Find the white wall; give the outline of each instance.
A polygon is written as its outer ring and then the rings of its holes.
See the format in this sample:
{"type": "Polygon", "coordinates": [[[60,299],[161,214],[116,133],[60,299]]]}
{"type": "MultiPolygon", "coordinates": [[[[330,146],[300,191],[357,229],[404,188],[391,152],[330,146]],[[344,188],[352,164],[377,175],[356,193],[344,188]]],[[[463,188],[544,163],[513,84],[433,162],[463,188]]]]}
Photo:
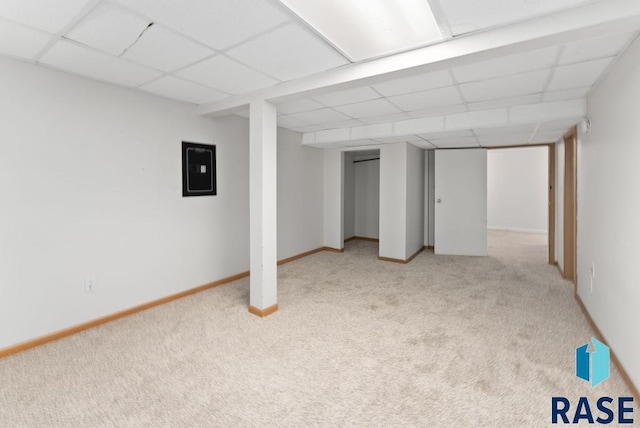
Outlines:
{"type": "Polygon", "coordinates": [[[425,190],[425,162],[423,150],[411,144],[407,144],[407,197],[406,240],[405,259],[411,256],[424,247],[425,190]]]}
{"type": "Polygon", "coordinates": [[[278,260],[318,248],[323,246],[323,185],[324,155],[322,150],[301,145],[301,134],[278,128],[278,190],[278,260]]]}
{"type": "Polygon", "coordinates": [[[355,236],[372,238],[376,239],[379,238],[379,221],[380,199],[380,160],[371,160],[364,162],[359,162],[355,164],[355,236]]]}
{"type": "Polygon", "coordinates": [[[640,169],[637,164],[640,157],[640,123],[637,118],[640,107],[640,41],[636,40],[588,99],[588,114],[592,121],[592,132],[586,135],[578,135],[578,293],[589,312],[636,386],[640,386],[640,324],[638,320],[638,309],[640,302],[640,285],[637,266],[640,259],[640,193],[637,188],[640,181],[640,169]],[[591,263],[595,263],[595,275],[593,279],[593,291],[590,291],[590,273],[591,263]]]}
{"type": "MultiPolygon", "coordinates": [[[[249,202],[248,121],[234,116],[212,120],[197,116],[194,106],[176,102],[7,59],[0,59],[0,202],[0,349],[247,270],[249,265],[249,202]],[[217,144],[217,196],[183,198],[181,182],[181,140],[217,144]],[[84,278],[94,274],[98,282],[94,293],[84,293],[84,278]]],[[[322,155],[306,148],[293,156],[307,162],[294,171],[283,165],[279,179],[303,180],[310,189],[304,200],[322,199],[322,155]],[[315,182],[309,177],[315,173],[318,177],[315,182]]],[[[317,214],[303,221],[315,231],[305,233],[301,248],[317,247],[323,224],[317,214]]],[[[286,245],[292,241],[284,229],[279,234],[281,252],[287,255],[296,249],[286,245]]],[[[294,205],[285,200],[291,189],[280,189],[279,204],[293,210],[294,205]]],[[[284,147],[291,147],[296,136],[287,135],[284,147]]],[[[300,217],[314,208],[301,206],[300,217]]],[[[288,231],[296,233],[299,224],[288,231]]]]}
{"type": "Polygon", "coordinates": [[[425,246],[434,246],[435,212],[435,150],[428,150],[424,152],[425,172],[425,192],[424,196],[425,200],[425,213],[424,228],[425,232],[424,243],[425,246]]]}
{"type": "Polygon", "coordinates": [[[248,128],[246,120],[229,118],[212,121],[197,116],[193,107],[10,60],[0,60],[0,116],[4,119],[0,131],[0,199],[4,207],[0,212],[0,348],[231,275],[248,269],[248,128]],[[183,198],[181,194],[181,140],[217,144],[217,196],[183,198]],[[93,294],[84,294],[83,285],[85,275],[97,275],[97,288],[93,294]]]}
{"type": "Polygon", "coordinates": [[[324,157],[324,175],[323,173],[324,185],[324,246],[336,249],[342,249],[344,244],[344,215],[343,194],[344,188],[343,184],[344,176],[344,154],[338,149],[327,149],[323,151],[324,157]]]}
{"type": "Polygon", "coordinates": [[[497,149],[489,150],[487,156],[488,190],[488,228],[491,229],[538,233],[547,233],[548,227],[548,147],[527,147],[523,148],[497,149]]]}
{"type": "Polygon", "coordinates": [[[355,157],[352,153],[344,153],[345,158],[344,163],[344,234],[344,239],[348,239],[356,235],[355,231],[356,217],[356,164],[353,164],[355,157]]]}

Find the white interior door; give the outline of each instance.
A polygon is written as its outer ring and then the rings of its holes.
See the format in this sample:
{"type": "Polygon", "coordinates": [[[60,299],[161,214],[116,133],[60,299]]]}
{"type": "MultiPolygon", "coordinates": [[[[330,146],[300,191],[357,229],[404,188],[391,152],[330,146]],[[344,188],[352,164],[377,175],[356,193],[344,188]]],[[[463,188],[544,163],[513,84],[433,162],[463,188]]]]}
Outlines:
{"type": "Polygon", "coordinates": [[[486,149],[460,149],[456,150],[435,150],[435,234],[434,245],[436,254],[487,256],[487,154],[486,149]]]}

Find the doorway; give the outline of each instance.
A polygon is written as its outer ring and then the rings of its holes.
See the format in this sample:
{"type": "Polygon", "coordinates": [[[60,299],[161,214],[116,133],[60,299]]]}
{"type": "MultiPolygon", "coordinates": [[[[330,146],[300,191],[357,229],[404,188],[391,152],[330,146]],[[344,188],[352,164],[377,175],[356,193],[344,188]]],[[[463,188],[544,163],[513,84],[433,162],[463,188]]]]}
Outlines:
{"type": "Polygon", "coordinates": [[[548,263],[552,255],[550,250],[555,239],[549,233],[555,229],[554,217],[550,209],[552,202],[549,198],[555,195],[550,189],[551,179],[550,174],[556,170],[551,165],[550,153],[554,151],[547,145],[538,146],[524,146],[492,149],[488,151],[487,164],[487,218],[488,254],[493,257],[531,263],[548,263]]]}
{"type": "Polygon", "coordinates": [[[564,278],[577,284],[577,189],[576,185],[577,181],[577,130],[574,126],[564,137],[564,177],[560,178],[564,180],[563,221],[563,242],[564,246],[563,255],[563,267],[562,272],[564,278]]]}
{"type": "MultiPolygon", "coordinates": [[[[344,178],[343,182],[344,188],[344,199],[343,203],[344,209],[344,243],[356,241],[367,241],[371,243],[379,243],[380,168],[380,149],[374,149],[357,151],[345,152],[344,167],[344,178]]],[[[345,252],[354,249],[357,245],[345,245],[345,252]]],[[[375,248],[376,258],[378,249],[376,244],[375,248]]],[[[368,244],[373,252],[373,244],[368,244]]]]}

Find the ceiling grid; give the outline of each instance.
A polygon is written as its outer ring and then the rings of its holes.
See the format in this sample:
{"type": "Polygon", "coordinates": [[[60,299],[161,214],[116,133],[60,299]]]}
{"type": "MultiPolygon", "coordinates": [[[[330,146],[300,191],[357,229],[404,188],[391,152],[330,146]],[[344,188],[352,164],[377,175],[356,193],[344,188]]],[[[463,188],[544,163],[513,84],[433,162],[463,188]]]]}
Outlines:
{"type": "MultiPolygon", "coordinates": [[[[278,125],[304,134],[303,140],[317,147],[409,141],[424,148],[501,144],[502,140],[517,144],[539,143],[541,139],[554,139],[580,120],[585,99],[638,34],[640,27],[640,7],[631,0],[557,0],[553,2],[511,1],[427,0],[442,39],[436,43],[427,38],[413,45],[442,56],[445,48],[460,49],[459,58],[449,54],[451,66],[434,67],[418,74],[405,60],[413,54],[400,42],[387,58],[372,53],[355,63],[335,39],[313,25],[314,19],[294,13],[293,3],[307,7],[302,0],[193,0],[187,4],[168,0],[68,0],[63,4],[45,3],[38,0],[4,0],[0,5],[0,55],[6,56],[173,99],[201,105],[201,112],[227,100],[259,98],[274,88],[304,86],[304,82],[322,82],[325,75],[356,75],[350,70],[373,70],[378,63],[387,65],[394,60],[408,64],[402,72],[369,79],[368,84],[344,84],[340,90],[300,91],[283,98],[279,105],[278,125]],[[490,40],[489,34],[534,31],[536,23],[555,15],[566,18],[567,28],[556,18],[558,43],[515,49],[496,55],[489,44],[471,57],[457,46],[471,46],[477,40],[490,40]],[[609,16],[612,24],[595,28],[609,16]],[[564,36],[573,27],[575,36],[564,36]]],[[[349,1],[328,0],[318,12],[346,10],[349,1]]],[[[348,17],[354,26],[369,12],[348,17]]],[[[378,20],[394,14],[385,9],[385,15],[371,15],[378,20]]],[[[248,118],[248,112],[237,108],[237,114],[248,118]]],[[[360,3],[373,10],[375,2],[360,3]]],[[[355,37],[357,31],[343,31],[355,37]]]]}

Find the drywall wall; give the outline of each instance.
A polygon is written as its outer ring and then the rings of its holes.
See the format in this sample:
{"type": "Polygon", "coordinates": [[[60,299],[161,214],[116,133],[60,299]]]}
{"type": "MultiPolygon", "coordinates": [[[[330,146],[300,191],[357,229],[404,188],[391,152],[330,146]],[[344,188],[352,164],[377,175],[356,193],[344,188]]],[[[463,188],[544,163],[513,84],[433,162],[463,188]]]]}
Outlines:
{"type": "Polygon", "coordinates": [[[425,175],[424,196],[425,205],[424,234],[424,246],[434,246],[434,233],[435,225],[434,221],[435,217],[435,150],[426,150],[424,154],[425,175]]]}
{"type": "Polygon", "coordinates": [[[0,116],[4,118],[0,131],[0,173],[2,209],[0,213],[0,266],[0,348],[248,270],[248,128],[246,120],[230,118],[212,121],[198,116],[193,107],[11,60],[0,60],[0,116]],[[217,144],[217,196],[183,198],[181,186],[181,140],[217,144]],[[97,284],[94,293],[84,293],[84,279],[95,274],[97,284]]]}
{"type": "MultiPolygon", "coordinates": [[[[359,237],[364,237],[376,239],[379,238],[379,221],[380,199],[380,159],[355,163],[355,235],[359,237]]],[[[360,156],[357,159],[361,160],[379,156],[380,155],[364,157],[360,156]]]]}
{"type": "Polygon", "coordinates": [[[379,254],[382,257],[404,260],[406,256],[407,187],[407,143],[399,143],[395,144],[385,144],[380,147],[380,216],[379,233],[380,237],[379,254]]]}
{"type": "MultiPolygon", "coordinates": [[[[193,105],[184,104],[12,60],[0,58],[0,116],[4,119],[0,131],[0,278],[0,349],[247,270],[249,266],[249,127],[246,119],[233,116],[212,120],[198,116],[193,105]],[[183,198],[181,182],[181,140],[217,144],[217,196],[183,198]],[[84,293],[85,276],[95,276],[96,286],[92,293],[84,293]]],[[[295,201],[287,201],[287,195],[312,203],[313,198],[322,201],[322,152],[305,148],[290,155],[306,163],[295,169],[282,165],[278,181],[305,182],[305,197],[286,188],[279,190],[279,204],[291,218],[321,211],[321,201],[307,208],[295,201]]],[[[319,246],[322,236],[321,214],[316,214],[279,232],[279,252],[286,254],[319,246]],[[314,230],[292,237],[301,228],[314,230]],[[297,248],[288,245],[302,236],[297,248]]],[[[298,134],[289,134],[279,152],[285,160],[298,134]]]]}
{"type": "Polygon", "coordinates": [[[547,234],[548,225],[548,147],[527,147],[523,148],[499,149],[489,150],[487,154],[487,180],[488,228],[492,229],[547,234]]]}
{"type": "Polygon", "coordinates": [[[622,56],[588,99],[588,114],[591,119],[592,129],[589,134],[578,133],[578,252],[578,293],[590,314],[636,386],[640,388],[640,325],[637,314],[640,295],[637,266],[640,259],[640,194],[637,187],[640,182],[640,170],[637,163],[640,158],[640,124],[637,113],[640,109],[640,41],[636,40],[626,53],[622,56]],[[591,273],[592,262],[595,266],[595,275],[591,273]]]}
{"type": "Polygon", "coordinates": [[[564,165],[565,161],[564,142],[562,138],[560,141],[556,143],[556,226],[556,230],[555,239],[556,243],[555,252],[555,257],[559,268],[563,271],[564,261],[564,176],[565,170],[564,165]]]}
{"type": "Polygon", "coordinates": [[[335,249],[342,249],[344,245],[344,215],[343,194],[344,188],[343,184],[344,178],[344,154],[338,149],[327,149],[323,151],[324,157],[324,172],[323,176],[324,182],[324,246],[335,249]]]}
{"type": "Polygon", "coordinates": [[[348,239],[355,236],[356,210],[356,164],[353,164],[355,157],[352,153],[345,153],[344,168],[344,221],[344,239],[348,239]]]}
{"type": "Polygon", "coordinates": [[[424,247],[425,191],[425,185],[424,181],[425,173],[425,162],[423,150],[411,144],[407,144],[407,187],[406,236],[405,259],[410,257],[424,247]]]}
{"type": "Polygon", "coordinates": [[[324,155],[322,150],[301,145],[301,134],[278,127],[278,169],[277,173],[278,183],[278,261],[323,246],[323,185],[324,155]]]}

